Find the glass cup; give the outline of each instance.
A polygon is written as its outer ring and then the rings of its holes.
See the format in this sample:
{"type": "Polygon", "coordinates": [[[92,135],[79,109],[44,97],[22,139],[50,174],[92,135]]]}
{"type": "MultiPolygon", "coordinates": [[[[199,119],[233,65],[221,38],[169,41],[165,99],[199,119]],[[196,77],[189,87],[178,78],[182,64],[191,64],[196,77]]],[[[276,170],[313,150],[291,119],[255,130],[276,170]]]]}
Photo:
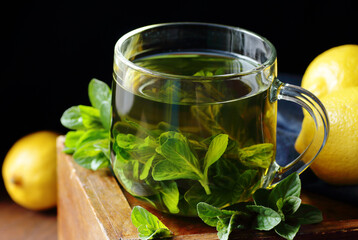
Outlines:
{"type": "Polygon", "coordinates": [[[112,93],[111,162],[116,177],[125,190],[148,205],[167,213],[188,216],[195,216],[197,202],[205,202],[218,207],[224,207],[250,199],[255,190],[262,187],[269,188],[293,171],[300,173],[308,167],[324,146],[328,136],[329,126],[327,114],[323,105],[313,94],[300,87],[280,82],[277,78],[277,67],[276,50],[268,40],[254,33],[240,28],[214,24],[185,22],[152,25],[133,30],[119,39],[115,47],[112,93]],[[318,147],[308,146],[306,150],[289,164],[281,167],[275,160],[276,146],[277,100],[286,100],[299,104],[311,115],[316,125],[316,133],[312,142],[320,142],[318,147]],[[303,161],[303,156],[312,151],[314,158],[303,161]]]}

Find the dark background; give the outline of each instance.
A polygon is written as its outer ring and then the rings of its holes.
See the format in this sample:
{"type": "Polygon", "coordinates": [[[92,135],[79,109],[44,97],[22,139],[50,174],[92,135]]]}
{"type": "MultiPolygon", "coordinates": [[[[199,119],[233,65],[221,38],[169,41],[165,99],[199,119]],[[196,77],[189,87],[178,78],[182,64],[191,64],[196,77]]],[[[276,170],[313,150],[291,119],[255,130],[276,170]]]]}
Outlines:
{"type": "MultiPolygon", "coordinates": [[[[358,11],[352,0],[322,1],[252,1],[248,3],[241,1],[192,1],[188,3],[181,1],[167,1],[162,3],[151,1],[104,1],[74,1],[68,4],[49,1],[29,1],[25,3],[13,1],[1,7],[1,35],[0,100],[1,108],[0,115],[2,132],[0,136],[0,165],[8,150],[17,139],[29,133],[44,129],[57,131],[63,134],[67,131],[61,124],[59,120],[62,114],[68,107],[80,104],[89,105],[87,94],[87,87],[91,78],[97,78],[111,84],[113,52],[114,46],[119,37],[131,30],[146,25],[157,23],[179,21],[195,21],[217,23],[241,27],[255,32],[268,38],[277,48],[279,73],[287,73],[302,76],[309,63],[320,53],[332,47],[349,43],[358,44],[358,11]]],[[[0,179],[0,195],[3,187],[0,179]]]]}

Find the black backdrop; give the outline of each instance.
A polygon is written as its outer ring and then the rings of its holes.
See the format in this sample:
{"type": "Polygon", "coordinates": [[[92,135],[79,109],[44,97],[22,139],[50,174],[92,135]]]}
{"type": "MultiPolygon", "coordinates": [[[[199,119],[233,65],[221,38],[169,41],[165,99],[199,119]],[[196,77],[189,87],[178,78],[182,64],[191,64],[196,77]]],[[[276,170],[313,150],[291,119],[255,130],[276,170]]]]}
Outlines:
{"type": "Polygon", "coordinates": [[[278,53],[278,68],[280,72],[303,75],[305,69],[313,58],[326,49],[339,45],[351,43],[358,44],[358,9],[353,4],[354,0],[320,1],[253,1],[249,3],[241,1],[192,1],[188,3],[181,1],[167,1],[163,3],[152,1],[119,1],[74,1],[68,4],[49,1],[28,1],[24,3],[14,1],[1,7],[1,76],[0,90],[1,118],[0,164],[11,146],[17,139],[31,132],[47,129],[64,133],[68,131],[62,127],[59,120],[64,110],[71,106],[81,104],[90,104],[87,95],[87,86],[90,79],[95,77],[111,84],[113,49],[118,37],[135,28],[156,23],[180,21],[195,21],[217,23],[236,26],[248,29],[266,37],[276,46],[278,53]]]}

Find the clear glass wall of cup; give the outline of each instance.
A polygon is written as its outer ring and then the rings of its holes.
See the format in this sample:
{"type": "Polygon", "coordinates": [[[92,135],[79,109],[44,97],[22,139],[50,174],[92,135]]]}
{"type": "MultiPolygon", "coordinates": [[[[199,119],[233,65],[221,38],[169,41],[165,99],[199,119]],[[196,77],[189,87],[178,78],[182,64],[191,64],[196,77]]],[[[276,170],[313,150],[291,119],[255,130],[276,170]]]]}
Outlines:
{"type": "Polygon", "coordinates": [[[218,207],[225,207],[241,201],[247,201],[255,190],[261,187],[270,187],[290,172],[294,171],[301,172],[307,168],[321,150],[327,140],[329,128],[326,111],[320,101],[309,92],[299,87],[283,83],[277,79],[276,50],[268,40],[252,32],[239,28],[214,24],[198,23],[170,23],[147,26],[131,31],[120,38],[115,47],[112,93],[111,161],[115,175],[125,190],[148,205],[164,212],[187,216],[195,216],[197,202],[205,202],[218,207]],[[308,146],[306,151],[286,166],[280,166],[275,162],[276,146],[277,100],[287,100],[301,105],[314,119],[316,126],[315,142],[319,141],[319,147],[308,146]],[[302,156],[314,152],[312,159],[302,162],[302,156]]]}

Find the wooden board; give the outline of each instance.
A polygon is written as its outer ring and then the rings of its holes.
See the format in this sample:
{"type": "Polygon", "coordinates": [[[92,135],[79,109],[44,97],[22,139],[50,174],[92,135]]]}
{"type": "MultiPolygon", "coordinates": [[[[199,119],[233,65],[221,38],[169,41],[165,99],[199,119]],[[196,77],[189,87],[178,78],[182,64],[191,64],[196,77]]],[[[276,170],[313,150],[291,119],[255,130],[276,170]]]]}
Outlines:
{"type": "MultiPolygon", "coordinates": [[[[57,140],[58,164],[58,240],[86,240],[117,239],[130,240],[139,239],[137,229],[132,225],[130,217],[132,206],[143,205],[136,199],[123,190],[119,185],[109,170],[92,171],[83,168],[75,163],[70,155],[62,153],[64,137],[60,136],[57,140]]],[[[323,212],[324,220],[321,224],[303,225],[295,239],[358,239],[358,208],[350,205],[339,202],[311,193],[302,193],[302,200],[319,208],[323,212]]],[[[174,234],[173,240],[185,240],[218,239],[215,229],[204,224],[199,218],[175,217],[147,208],[161,220],[174,234]]],[[[273,232],[265,232],[236,230],[230,235],[230,239],[282,239],[273,232]]]]}

